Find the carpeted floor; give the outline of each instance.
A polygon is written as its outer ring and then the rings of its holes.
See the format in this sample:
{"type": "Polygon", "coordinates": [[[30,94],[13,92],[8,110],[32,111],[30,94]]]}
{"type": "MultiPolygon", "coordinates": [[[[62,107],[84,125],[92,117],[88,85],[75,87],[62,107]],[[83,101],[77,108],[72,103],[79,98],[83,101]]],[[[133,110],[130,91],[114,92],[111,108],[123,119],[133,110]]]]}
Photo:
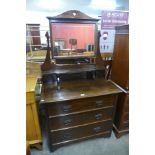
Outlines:
{"type": "Polygon", "coordinates": [[[110,138],[99,138],[91,140],[87,140],[82,142],[80,142],[66,146],[62,147],[58,149],[54,152],[50,152],[48,147],[46,135],[43,135],[43,150],[41,151],[34,148],[31,148],[31,155],[129,155],[129,134],[125,135],[118,139],[115,136],[113,132],[110,138]]]}

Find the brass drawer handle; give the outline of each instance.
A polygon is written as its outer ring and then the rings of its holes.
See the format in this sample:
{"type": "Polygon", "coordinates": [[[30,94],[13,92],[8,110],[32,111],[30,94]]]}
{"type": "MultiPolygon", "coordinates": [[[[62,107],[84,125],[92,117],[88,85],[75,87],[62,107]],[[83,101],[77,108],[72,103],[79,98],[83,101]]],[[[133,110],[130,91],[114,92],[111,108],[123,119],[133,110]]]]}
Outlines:
{"type": "Polygon", "coordinates": [[[93,128],[93,131],[98,132],[100,132],[102,128],[100,127],[102,126],[100,126],[93,128]]]}
{"type": "Polygon", "coordinates": [[[71,124],[72,123],[72,119],[67,119],[65,120],[64,121],[64,125],[66,126],[71,124]]]}
{"type": "Polygon", "coordinates": [[[96,107],[100,107],[103,106],[103,100],[100,100],[96,101],[96,107]]]}
{"type": "Polygon", "coordinates": [[[102,118],[103,114],[102,116],[102,113],[97,113],[99,114],[95,114],[95,118],[98,120],[102,118]]]}
{"type": "Polygon", "coordinates": [[[64,106],[63,107],[63,111],[65,112],[69,112],[72,106],[70,105],[66,105],[64,106]]]}
{"type": "Polygon", "coordinates": [[[65,133],[63,136],[64,139],[68,139],[72,138],[72,134],[69,133],[65,133]]]}

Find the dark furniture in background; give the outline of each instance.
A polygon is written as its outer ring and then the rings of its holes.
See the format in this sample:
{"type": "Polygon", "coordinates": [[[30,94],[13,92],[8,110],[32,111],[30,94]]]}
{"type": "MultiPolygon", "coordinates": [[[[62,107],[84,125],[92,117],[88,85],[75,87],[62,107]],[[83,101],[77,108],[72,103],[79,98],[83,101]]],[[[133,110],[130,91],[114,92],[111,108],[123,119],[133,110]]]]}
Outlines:
{"type": "Polygon", "coordinates": [[[96,28],[95,35],[95,51],[95,60],[93,64],[67,64],[63,65],[51,63],[49,43],[49,38],[48,33],[46,34],[48,43],[48,48],[46,57],[45,62],[41,65],[43,83],[41,97],[40,106],[44,107],[45,112],[46,116],[46,121],[48,136],[49,148],[53,151],[61,146],[76,142],[81,141],[92,138],[103,137],[110,137],[113,125],[113,120],[115,112],[115,108],[118,94],[122,92],[112,81],[104,79],[104,74],[105,70],[104,65],[99,49],[99,39],[100,35],[98,35],[97,30],[97,24],[98,19],[92,18],[76,10],[71,10],[52,18],[48,17],[48,18],[58,22],[84,23],[88,23],[95,24],[96,28]]]}
{"type": "Polygon", "coordinates": [[[122,25],[124,26],[120,26],[116,27],[115,43],[114,48],[113,59],[112,64],[111,79],[117,84],[124,89],[124,93],[118,96],[118,101],[117,105],[115,118],[114,123],[114,130],[117,137],[119,137],[124,134],[129,132],[129,25],[122,25]]]}

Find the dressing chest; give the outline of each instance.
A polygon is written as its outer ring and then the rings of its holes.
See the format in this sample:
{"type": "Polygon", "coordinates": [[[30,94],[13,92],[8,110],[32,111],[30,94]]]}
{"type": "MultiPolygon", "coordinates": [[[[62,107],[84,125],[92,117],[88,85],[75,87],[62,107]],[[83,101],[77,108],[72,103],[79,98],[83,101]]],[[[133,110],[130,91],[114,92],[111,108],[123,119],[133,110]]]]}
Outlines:
{"type": "Polygon", "coordinates": [[[57,90],[56,86],[47,85],[43,87],[41,99],[41,104],[45,105],[46,113],[47,123],[49,143],[51,150],[54,150],[59,147],[67,144],[87,139],[91,138],[100,137],[108,137],[111,135],[113,119],[117,100],[117,94],[122,91],[118,88],[110,81],[98,80],[82,80],[74,82],[65,82],[61,84],[61,89],[57,90]]]}
{"type": "MultiPolygon", "coordinates": [[[[43,83],[41,96],[40,105],[44,107],[46,115],[46,121],[48,136],[49,146],[52,152],[53,151],[62,146],[68,144],[93,138],[102,137],[109,137],[111,134],[113,121],[117,99],[118,94],[123,92],[113,82],[104,78],[105,72],[104,63],[101,57],[99,49],[99,36],[97,32],[97,24],[98,19],[92,18],[76,10],[72,10],[64,13],[60,15],[53,17],[48,17],[50,25],[50,29],[52,23],[77,23],[84,24],[79,26],[85,26],[85,24],[92,24],[95,29],[93,33],[94,39],[94,56],[95,58],[94,63],[84,64],[86,63],[68,64],[57,64],[51,63],[49,43],[49,38],[48,33],[46,33],[48,48],[46,57],[45,62],[41,65],[42,75],[42,79],[43,83]]],[[[50,33],[51,47],[54,51],[52,35],[53,31],[51,29],[50,33]]],[[[54,58],[54,54],[52,57],[54,58]]]]}

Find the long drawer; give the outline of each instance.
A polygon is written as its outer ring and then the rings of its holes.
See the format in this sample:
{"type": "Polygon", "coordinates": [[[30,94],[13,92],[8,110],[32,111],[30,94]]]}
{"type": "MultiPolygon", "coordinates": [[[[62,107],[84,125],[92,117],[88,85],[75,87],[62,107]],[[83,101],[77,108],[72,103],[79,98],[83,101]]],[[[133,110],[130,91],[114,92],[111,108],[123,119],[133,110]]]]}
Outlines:
{"type": "Polygon", "coordinates": [[[64,130],[53,132],[50,133],[51,137],[52,144],[59,144],[64,143],[68,141],[75,140],[73,139],[78,139],[83,137],[87,137],[93,135],[106,132],[107,131],[111,132],[112,126],[112,121],[110,120],[111,121],[107,121],[93,124],[80,127],[78,127],[71,129],[64,130]]]}
{"type": "Polygon", "coordinates": [[[111,135],[111,131],[105,131],[105,132],[94,134],[96,135],[92,135],[79,138],[70,140],[69,141],[65,141],[60,143],[49,143],[51,151],[53,151],[61,147],[62,146],[63,146],[74,143],[79,142],[85,140],[96,138],[103,138],[104,136],[104,138],[112,136],[111,135]]]}
{"type": "Polygon", "coordinates": [[[78,99],[74,100],[58,102],[54,103],[48,105],[47,112],[48,110],[48,116],[50,117],[54,116],[54,117],[63,115],[64,114],[70,114],[75,112],[79,112],[91,110],[98,108],[109,106],[113,106],[114,96],[115,95],[107,95],[105,96],[94,97],[88,98],[78,99]]]}
{"type": "Polygon", "coordinates": [[[60,130],[65,128],[69,128],[75,126],[80,126],[82,124],[86,124],[98,121],[107,120],[112,120],[113,112],[113,107],[109,107],[111,108],[103,108],[99,110],[96,110],[88,112],[78,114],[74,114],[65,116],[55,117],[49,118],[49,129],[54,131],[55,130],[60,130]]]}

